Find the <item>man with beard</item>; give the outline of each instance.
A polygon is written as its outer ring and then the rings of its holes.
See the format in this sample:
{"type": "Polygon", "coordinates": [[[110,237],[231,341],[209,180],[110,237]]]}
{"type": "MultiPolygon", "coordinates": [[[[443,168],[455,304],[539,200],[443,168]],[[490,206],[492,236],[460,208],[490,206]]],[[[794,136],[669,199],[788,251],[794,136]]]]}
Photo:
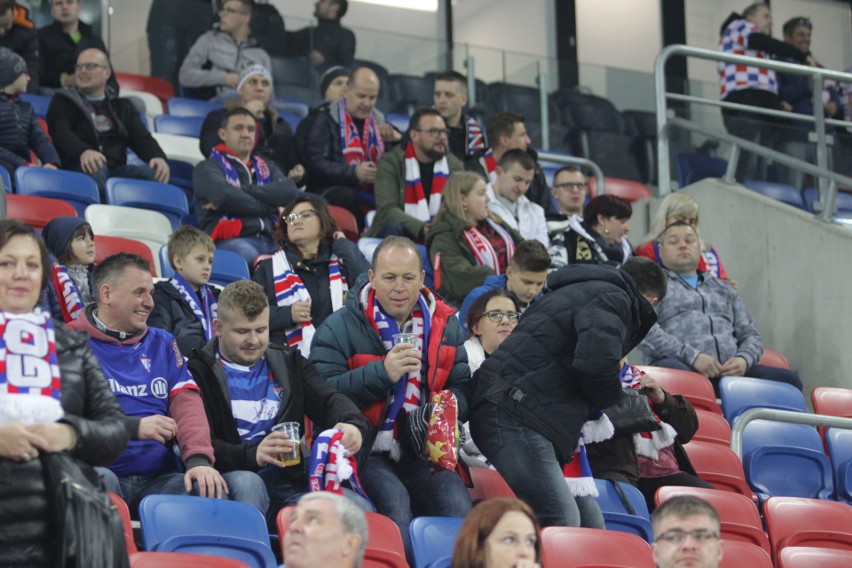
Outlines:
{"type": "Polygon", "coordinates": [[[437,110],[424,108],[416,111],[410,120],[407,131],[408,141],[383,155],[378,165],[375,184],[376,215],[368,236],[381,237],[389,235],[401,235],[420,240],[424,239],[441,204],[441,193],[450,174],[463,169],[462,163],[448,151],[447,128],[445,122],[437,110]]]}

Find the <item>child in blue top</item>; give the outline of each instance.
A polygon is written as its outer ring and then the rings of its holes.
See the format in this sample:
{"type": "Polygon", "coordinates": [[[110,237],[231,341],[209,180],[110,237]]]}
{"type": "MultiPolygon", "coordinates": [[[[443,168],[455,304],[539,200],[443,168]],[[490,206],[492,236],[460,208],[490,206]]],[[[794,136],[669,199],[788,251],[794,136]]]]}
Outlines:
{"type": "Polygon", "coordinates": [[[53,318],[69,323],[82,314],[84,306],[95,300],[92,282],[92,273],[95,257],[95,246],[92,228],[84,219],[77,217],[57,217],[49,222],[42,231],[42,236],[50,254],[51,265],[50,269],[51,279],[46,289],[43,304],[49,308],[53,318]]]}

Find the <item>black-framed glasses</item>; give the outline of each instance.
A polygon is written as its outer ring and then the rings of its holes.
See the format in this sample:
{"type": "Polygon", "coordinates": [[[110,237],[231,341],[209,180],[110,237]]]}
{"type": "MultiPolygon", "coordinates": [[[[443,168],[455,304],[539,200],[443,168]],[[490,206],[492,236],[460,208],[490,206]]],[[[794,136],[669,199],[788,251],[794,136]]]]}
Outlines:
{"type": "Polygon", "coordinates": [[[564,189],[580,191],[585,190],[588,186],[588,182],[566,182],[564,183],[554,184],[552,188],[559,189],[564,189]]]}
{"type": "Polygon", "coordinates": [[[510,323],[517,323],[521,314],[517,312],[503,312],[495,310],[483,313],[479,318],[487,317],[491,321],[495,323],[501,323],[504,317],[508,318],[510,323]]]}
{"type": "Polygon", "coordinates": [[[703,543],[720,538],[719,534],[713,530],[699,528],[689,531],[681,529],[671,529],[655,537],[655,541],[662,541],[675,544],[680,544],[684,542],[687,536],[691,536],[696,542],[703,543]]]}
{"type": "Polygon", "coordinates": [[[425,132],[429,134],[434,137],[444,136],[448,136],[448,129],[432,128],[429,129],[417,129],[418,132],[425,132]]]}
{"type": "Polygon", "coordinates": [[[105,68],[108,66],[93,62],[87,62],[85,63],[79,63],[75,65],[75,70],[79,71],[81,70],[92,71],[98,68],[105,68]]]}
{"type": "Polygon", "coordinates": [[[282,218],[286,224],[294,224],[298,220],[306,221],[312,217],[318,215],[317,211],[312,209],[308,209],[299,213],[292,213],[282,218]]]}

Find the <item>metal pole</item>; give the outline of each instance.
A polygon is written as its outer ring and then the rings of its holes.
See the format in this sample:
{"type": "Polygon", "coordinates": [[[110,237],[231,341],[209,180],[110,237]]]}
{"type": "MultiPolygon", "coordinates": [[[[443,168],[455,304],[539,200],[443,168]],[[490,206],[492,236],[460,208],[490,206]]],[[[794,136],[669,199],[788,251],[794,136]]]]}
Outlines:
{"type": "Polygon", "coordinates": [[[723,179],[730,184],[736,184],[736,172],[741,151],[739,147],[734,143],[731,148],[731,152],[725,175],[723,179]]]}
{"type": "Polygon", "coordinates": [[[663,198],[671,192],[671,172],[668,135],[666,127],[668,116],[665,74],[665,64],[669,55],[665,50],[657,56],[655,63],[655,97],[657,132],[658,188],[658,195],[663,198]]]}
{"type": "Polygon", "coordinates": [[[469,53],[469,45],[465,43],[466,49],[466,56],[465,60],[467,85],[468,91],[468,100],[469,98],[468,108],[474,108],[477,104],[475,74],[475,60],[469,53]]]}
{"type": "Polygon", "coordinates": [[[541,61],[536,61],[537,69],[537,82],[539,91],[540,105],[541,140],[543,148],[550,148],[549,123],[548,86],[547,75],[541,71],[541,61]]]}

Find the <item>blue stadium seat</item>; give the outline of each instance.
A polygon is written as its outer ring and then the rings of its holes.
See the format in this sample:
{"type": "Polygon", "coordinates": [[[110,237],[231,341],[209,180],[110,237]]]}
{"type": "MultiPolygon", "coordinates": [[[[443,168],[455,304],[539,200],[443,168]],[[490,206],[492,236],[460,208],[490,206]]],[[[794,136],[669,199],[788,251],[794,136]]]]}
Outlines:
{"type": "Polygon", "coordinates": [[[205,118],[210,112],[222,108],[222,104],[214,102],[180,97],[173,97],[168,99],[166,104],[168,114],[173,116],[182,117],[196,117],[205,118]]]}
{"type": "Polygon", "coordinates": [[[387,122],[393,126],[402,133],[406,133],[410,120],[410,115],[403,113],[390,113],[385,116],[387,122]]]}
{"type": "Polygon", "coordinates": [[[183,190],[176,186],[157,182],[123,178],[109,178],[106,184],[106,198],[107,204],[141,208],[161,212],[167,217],[174,229],[181,225],[189,215],[189,209],[187,199],[183,190]]]}
{"type": "Polygon", "coordinates": [[[13,189],[11,177],[9,171],[4,167],[0,166],[0,182],[5,190],[6,193],[12,193],[13,189]]]}
{"type": "Polygon", "coordinates": [[[389,86],[394,105],[389,111],[410,115],[416,110],[423,107],[432,108],[434,100],[434,81],[422,76],[394,74],[390,76],[391,83],[389,86]]]}
{"type": "Polygon", "coordinates": [[[765,196],[801,209],[805,209],[805,205],[802,197],[802,193],[797,189],[787,184],[765,181],[753,180],[746,180],[743,184],[746,188],[761,194],[765,196]]]}
{"type": "Polygon", "coordinates": [[[81,218],[89,204],[100,204],[100,196],[96,182],[86,174],[62,170],[52,170],[35,167],[20,167],[15,170],[16,190],[18,194],[53,198],[63,200],[74,206],[81,218]]]}
{"type": "Polygon", "coordinates": [[[678,153],[675,158],[678,180],[678,184],[681,189],[706,178],[720,178],[725,175],[728,164],[726,160],[702,154],[694,154],[678,153]]]}
{"type": "Polygon", "coordinates": [[[806,403],[802,392],[792,385],[764,379],[728,376],[722,378],[719,382],[719,391],[724,415],[729,424],[733,426],[737,417],[744,412],[752,408],[771,408],[799,412],[807,412],[806,403]]]}
{"type": "Polygon", "coordinates": [[[238,559],[253,567],[272,568],[278,566],[270,545],[265,518],[255,508],[242,502],[182,495],[147,495],[140,503],[139,510],[144,548],[148,551],[196,553],[238,559]]]}
{"type": "Polygon", "coordinates": [[[413,568],[430,568],[434,562],[441,560],[453,549],[456,537],[464,519],[460,518],[423,516],[414,518],[409,528],[414,563],[413,568]]]}
{"type": "Polygon", "coordinates": [[[154,124],[156,132],[199,138],[204,119],[203,117],[192,117],[165,115],[161,115],[154,118],[154,124]]]}
{"type": "Polygon", "coordinates": [[[319,78],[313,66],[306,57],[271,57],[271,63],[274,89],[276,97],[297,97],[303,101],[313,101],[321,99],[318,87],[319,78]]]}
{"type": "Polygon", "coordinates": [[[835,486],[836,500],[852,504],[852,430],[829,428],[826,434],[826,442],[829,453],[833,471],[835,486]]]}
{"type": "Polygon", "coordinates": [[[295,132],[300,122],[303,117],[291,112],[279,112],[279,116],[288,123],[293,132],[295,132]]]}
{"type": "Polygon", "coordinates": [[[834,487],[831,462],[823,452],[823,443],[815,427],[806,425],[756,420],[747,425],[743,433],[743,466],[747,481],[757,494],[761,501],[773,496],[786,496],[819,499],[833,499],[834,487]]]}
{"type": "Polygon", "coordinates": [[[21,100],[28,102],[32,105],[37,117],[46,118],[47,112],[52,98],[49,96],[25,93],[20,96],[21,100]]]}
{"type": "Polygon", "coordinates": [[[159,253],[159,260],[161,268],[160,275],[164,278],[170,278],[174,276],[175,272],[171,265],[170,260],[168,257],[168,249],[167,245],[161,245],[159,253]]]}
{"type": "Polygon", "coordinates": [[[304,118],[310,113],[310,106],[305,102],[299,99],[290,97],[274,97],[270,102],[270,106],[280,113],[290,113],[299,117],[300,118],[304,118]]]}
{"type": "MultiPolygon", "coordinates": [[[[837,210],[836,215],[842,217],[852,217],[852,194],[844,191],[838,191],[836,199],[837,210]]],[[[818,188],[812,187],[807,187],[802,192],[803,201],[806,210],[810,212],[815,212],[814,207],[815,202],[819,199],[819,192],[818,188]]]]}
{"type": "Polygon", "coordinates": [[[635,487],[629,484],[601,479],[594,479],[599,494],[596,500],[602,511],[607,529],[630,533],[638,536],[650,543],[653,539],[650,517],[645,499],[641,492],[635,487]]]}
{"type": "Polygon", "coordinates": [[[230,283],[239,280],[250,279],[250,275],[248,267],[244,259],[238,254],[227,250],[217,249],[214,254],[214,258],[211,273],[210,283],[225,286],[230,283]]]}

